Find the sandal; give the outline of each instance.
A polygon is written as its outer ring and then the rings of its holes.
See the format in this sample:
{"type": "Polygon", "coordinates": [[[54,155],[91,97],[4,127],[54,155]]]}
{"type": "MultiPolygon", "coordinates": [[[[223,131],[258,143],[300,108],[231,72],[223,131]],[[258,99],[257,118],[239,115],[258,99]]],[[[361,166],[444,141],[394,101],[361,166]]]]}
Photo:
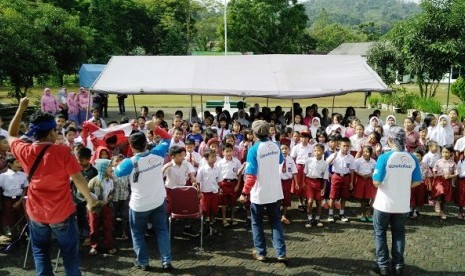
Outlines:
{"type": "Polygon", "coordinates": [[[108,250],[108,254],[112,255],[116,253],[117,253],[118,250],[115,248],[108,250]]]}
{"type": "Polygon", "coordinates": [[[235,226],[239,224],[238,223],[236,220],[231,220],[231,225],[235,226]]]}
{"type": "Polygon", "coordinates": [[[225,227],[225,228],[230,226],[229,222],[227,221],[223,221],[223,227],[225,227]]]}
{"type": "Polygon", "coordinates": [[[91,248],[89,252],[89,255],[93,256],[98,255],[98,252],[95,248],[91,248]]]}
{"type": "Polygon", "coordinates": [[[291,224],[290,220],[285,217],[284,216],[281,220],[282,223],[286,225],[287,225],[291,224]]]}

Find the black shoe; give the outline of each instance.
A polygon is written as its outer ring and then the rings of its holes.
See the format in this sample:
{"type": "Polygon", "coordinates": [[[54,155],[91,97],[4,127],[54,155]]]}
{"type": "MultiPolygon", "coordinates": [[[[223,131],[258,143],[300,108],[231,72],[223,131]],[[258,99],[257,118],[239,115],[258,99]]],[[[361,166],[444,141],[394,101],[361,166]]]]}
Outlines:
{"type": "Polygon", "coordinates": [[[139,269],[143,271],[148,271],[150,270],[150,266],[148,265],[142,265],[140,264],[136,261],[134,261],[134,266],[139,269]]]}
{"type": "Polygon", "coordinates": [[[372,270],[378,275],[389,275],[389,269],[386,267],[377,267],[372,270]]]}
{"type": "Polygon", "coordinates": [[[394,274],[399,276],[403,275],[403,267],[396,267],[394,272],[396,273],[394,274]]]}
{"type": "Polygon", "coordinates": [[[173,267],[171,263],[166,263],[162,265],[162,270],[165,271],[169,271],[173,270],[173,267]]]}
{"type": "Polygon", "coordinates": [[[198,232],[194,231],[192,227],[188,226],[184,228],[183,234],[191,237],[198,237],[200,234],[198,232]]]}

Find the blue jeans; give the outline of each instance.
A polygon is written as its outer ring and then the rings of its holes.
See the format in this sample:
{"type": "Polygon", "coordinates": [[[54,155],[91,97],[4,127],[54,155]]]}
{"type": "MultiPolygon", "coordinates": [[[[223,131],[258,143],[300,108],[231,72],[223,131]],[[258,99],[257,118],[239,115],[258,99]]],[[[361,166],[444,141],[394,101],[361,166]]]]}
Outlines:
{"type": "Polygon", "coordinates": [[[57,240],[61,251],[60,254],[62,256],[65,269],[66,275],[81,275],[79,267],[80,263],[79,256],[79,237],[76,219],[74,214],[63,222],[55,224],[44,224],[31,220],[29,222],[30,235],[32,248],[36,270],[36,275],[53,275],[53,273],[50,256],[50,247],[52,234],[57,240]]]}
{"type": "Polygon", "coordinates": [[[266,247],[266,241],[264,233],[263,223],[264,209],[266,208],[268,219],[272,229],[272,238],[273,246],[275,249],[277,257],[282,257],[286,256],[286,248],[284,238],[284,234],[282,225],[281,220],[280,203],[279,201],[274,203],[264,204],[263,205],[251,203],[251,222],[254,246],[256,250],[258,255],[266,256],[267,252],[266,247]]]}
{"type": "Polygon", "coordinates": [[[378,267],[389,267],[389,251],[387,243],[386,234],[389,224],[391,228],[392,238],[392,264],[396,267],[404,267],[405,234],[405,224],[409,213],[387,213],[374,209],[373,220],[374,232],[375,246],[376,260],[378,267]]]}
{"type": "Polygon", "coordinates": [[[149,256],[147,244],[145,238],[145,230],[148,222],[152,223],[155,233],[158,247],[161,258],[162,264],[171,263],[172,259],[171,254],[170,238],[168,228],[168,224],[166,212],[166,199],[163,204],[155,209],[143,212],[136,212],[130,208],[129,213],[129,222],[134,250],[137,256],[136,264],[145,266],[149,265],[149,256]]]}

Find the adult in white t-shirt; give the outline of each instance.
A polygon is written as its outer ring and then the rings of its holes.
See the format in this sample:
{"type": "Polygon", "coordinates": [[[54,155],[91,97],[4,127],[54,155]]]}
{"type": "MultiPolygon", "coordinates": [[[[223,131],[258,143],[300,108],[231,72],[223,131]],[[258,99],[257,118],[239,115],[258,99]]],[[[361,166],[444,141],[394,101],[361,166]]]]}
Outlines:
{"type": "Polygon", "coordinates": [[[389,252],[386,237],[386,232],[390,224],[392,235],[392,266],[396,271],[396,275],[402,275],[404,264],[405,234],[405,224],[410,208],[410,194],[411,188],[420,184],[422,178],[418,160],[411,154],[405,151],[405,131],[399,127],[390,127],[388,135],[388,145],[392,150],[383,154],[378,158],[373,176],[373,184],[378,188],[373,207],[374,208],[373,221],[376,252],[377,272],[382,275],[388,275],[391,265],[389,262],[389,252]]]}
{"type": "Polygon", "coordinates": [[[283,194],[280,175],[280,165],[285,160],[278,144],[269,140],[269,124],[265,121],[259,120],[252,123],[252,129],[254,136],[257,141],[248,151],[247,156],[247,166],[245,170],[246,177],[240,201],[245,203],[246,197],[250,198],[251,206],[251,222],[254,246],[253,256],[256,260],[265,261],[267,253],[265,236],[263,226],[263,217],[266,209],[268,219],[272,229],[273,245],[275,249],[278,261],[286,261],[286,248],[284,238],[283,228],[281,223],[280,200],[283,199],[283,194]]]}

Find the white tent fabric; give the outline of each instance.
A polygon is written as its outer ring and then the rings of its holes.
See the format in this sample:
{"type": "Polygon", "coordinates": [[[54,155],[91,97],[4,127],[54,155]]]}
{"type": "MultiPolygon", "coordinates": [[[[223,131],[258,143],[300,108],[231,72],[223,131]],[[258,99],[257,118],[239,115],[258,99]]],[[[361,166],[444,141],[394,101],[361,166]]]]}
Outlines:
{"type": "Polygon", "coordinates": [[[364,58],[357,56],[316,55],[245,55],[243,56],[113,56],[90,90],[107,93],[142,94],[218,95],[223,96],[258,97],[295,99],[341,95],[351,92],[377,91],[384,92],[390,91],[378,75],[368,66],[364,58]]]}

